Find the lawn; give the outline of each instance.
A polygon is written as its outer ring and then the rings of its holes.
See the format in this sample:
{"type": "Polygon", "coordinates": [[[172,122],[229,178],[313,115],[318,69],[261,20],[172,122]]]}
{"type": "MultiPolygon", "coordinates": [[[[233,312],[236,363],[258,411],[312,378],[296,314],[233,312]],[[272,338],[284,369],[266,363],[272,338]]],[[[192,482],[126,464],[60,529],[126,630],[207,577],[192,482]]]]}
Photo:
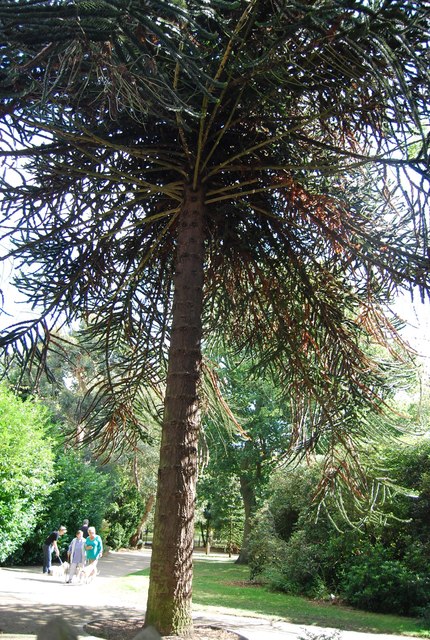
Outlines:
{"type": "MultiPolygon", "coordinates": [[[[217,611],[232,615],[257,615],[280,619],[294,624],[314,626],[381,634],[411,635],[423,638],[430,638],[430,623],[423,620],[392,615],[364,612],[341,605],[308,600],[304,598],[269,591],[264,587],[254,585],[248,582],[249,570],[246,566],[234,564],[233,560],[228,561],[210,557],[206,559],[196,559],[194,563],[193,598],[193,606],[197,609],[215,608],[217,611]]],[[[134,591],[147,588],[149,569],[122,579],[122,588],[134,591]]]]}

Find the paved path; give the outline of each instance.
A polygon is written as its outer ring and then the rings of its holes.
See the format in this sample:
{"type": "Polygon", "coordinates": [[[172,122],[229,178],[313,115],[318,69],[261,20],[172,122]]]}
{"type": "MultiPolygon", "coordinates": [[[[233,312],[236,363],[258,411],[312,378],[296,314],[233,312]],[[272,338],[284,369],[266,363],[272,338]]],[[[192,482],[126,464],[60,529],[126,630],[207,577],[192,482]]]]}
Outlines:
{"type": "Polygon", "coordinates": [[[86,585],[68,585],[55,576],[42,575],[41,567],[28,567],[0,568],[0,636],[2,640],[8,638],[34,638],[49,617],[56,615],[62,617],[72,624],[79,634],[88,637],[83,631],[83,625],[96,618],[111,617],[142,617],[147,598],[138,593],[124,594],[119,588],[117,578],[150,566],[150,551],[140,552],[109,553],[99,561],[100,574],[93,583],[86,585]]]}
{"type": "MultiPolygon", "coordinates": [[[[59,578],[44,576],[39,568],[0,568],[0,640],[33,640],[48,618],[54,615],[62,616],[74,627],[82,640],[92,640],[82,627],[92,620],[104,618],[143,618],[147,595],[138,590],[120,588],[118,578],[150,566],[150,550],[111,552],[100,560],[100,574],[94,582],[88,585],[65,585],[59,578]]],[[[404,636],[379,635],[354,632],[341,632],[315,627],[304,627],[269,618],[225,615],[214,608],[194,609],[195,624],[222,627],[240,634],[249,640],[288,640],[311,639],[320,632],[340,640],[405,640],[404,636]]]]}

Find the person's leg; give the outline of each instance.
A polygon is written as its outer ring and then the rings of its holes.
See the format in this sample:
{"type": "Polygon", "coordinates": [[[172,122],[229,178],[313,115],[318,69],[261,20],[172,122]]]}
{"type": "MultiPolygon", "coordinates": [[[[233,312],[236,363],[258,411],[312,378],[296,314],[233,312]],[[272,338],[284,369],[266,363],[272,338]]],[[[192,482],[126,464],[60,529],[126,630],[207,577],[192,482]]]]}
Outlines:
{"type": "Polygon", "coordinates": [[[87,581],[88,582],[92,581],[94,578],[97,572],[97,560],[89,560],[87,565],[86,566],[85,570],[87,581]]]}
{"type": "Polygon", "coordinates": [[[82,584],[86,582],[86,566],[85,561],[84,563],[80,563],[78,564],[77,573],[77,581],[82,584]]]}
{"type": "Polygon", "coordinates": [[[49,574],[51,567],[51,549],[50,545],[43,544],[43,573],[45,574],[49,574]]]}
{"type": "Polygon", "coordinates": [[[75,574],[77,569],[78,563],[74,562],[70,563],[69,574],[68,582],[71,583],[75,574]]]}
{"type": "Polygon", "coordinates": [[[47,573],[50,574],[51,574],[52,555],[53,547],[52,545],[46,545],[47,552],[46,559],[46,563],[47,573]]]}

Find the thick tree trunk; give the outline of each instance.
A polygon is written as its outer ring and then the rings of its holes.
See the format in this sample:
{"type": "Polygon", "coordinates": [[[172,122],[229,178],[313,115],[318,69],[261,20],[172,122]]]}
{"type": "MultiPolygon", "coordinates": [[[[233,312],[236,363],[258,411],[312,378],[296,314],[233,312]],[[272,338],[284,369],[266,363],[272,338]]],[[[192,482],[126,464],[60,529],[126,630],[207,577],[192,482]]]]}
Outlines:
{"type": "Polygon", "coordinates": [[[198,389],[201,372],[201,348],[204,248],[204,193],[202,189],[195,191],[187,186],[178,225],[176,265],[174,281],[173,315],[161,444],[149,588],[146,618],[146,624],[152,624],[162,635],[186,635],[192,632],[191,600],[192,592],[192,558],[194,539],[194,516],[197,462],[197,448],[200,420],[198,389]]]}
{"type": "Polygon", "coordinates": [[[245,476],[240,476],[240,487],[244,508],[245,515],[244,528],[241,550],[236,561],[237,564],[248,564],[249,559],[248,542],[248,538],[251,527],[251,518],[256,506],[256,502],[254,488],[252,482],[248,480],[245,476]]]}

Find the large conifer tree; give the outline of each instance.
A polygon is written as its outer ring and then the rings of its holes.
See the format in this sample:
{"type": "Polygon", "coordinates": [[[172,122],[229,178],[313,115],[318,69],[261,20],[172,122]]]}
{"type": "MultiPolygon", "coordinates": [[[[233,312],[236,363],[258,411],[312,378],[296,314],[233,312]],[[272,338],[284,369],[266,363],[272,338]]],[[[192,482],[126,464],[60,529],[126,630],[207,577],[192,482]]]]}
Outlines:
{"type": "Polygon", "coordinates": [[[359,347],[365,336],[384,340],[390,330],[380,308],[398,288],[429,290],[428,210],[429,14],[426,3],[410,0],[296,0],[180,1],[106,0],[3,0],[0,9],[0,76],[3,155],[8,171],[2,176],[3,237],[11,242],[10,254],[22,269],[19,286],[42,311],[40,323],[21,323],[2,334],[2,344],[31,359],[42,345],[50,345],[50,315],[86,319],[91,340],[98,338],[109,365],[117,348],[108,401],[99,404],[98,434],[110,440],[139,427],[132,410],[143,386],[165,383],[162,442],[147,620],[165,634],[190,632],[194,500],[200,415],[201,343],[221,332],[233,348],[250,350],[259,366],[272,369],[285,393],[300,407],[299,397],[312,398],[313,420],[295,420],[291,441],[314,447],[321,438],[331,455],[328,478],[347,473],[347,452],[353,458],[359,407],[378,404],[377,390],[384,372],[359,347]]]}

